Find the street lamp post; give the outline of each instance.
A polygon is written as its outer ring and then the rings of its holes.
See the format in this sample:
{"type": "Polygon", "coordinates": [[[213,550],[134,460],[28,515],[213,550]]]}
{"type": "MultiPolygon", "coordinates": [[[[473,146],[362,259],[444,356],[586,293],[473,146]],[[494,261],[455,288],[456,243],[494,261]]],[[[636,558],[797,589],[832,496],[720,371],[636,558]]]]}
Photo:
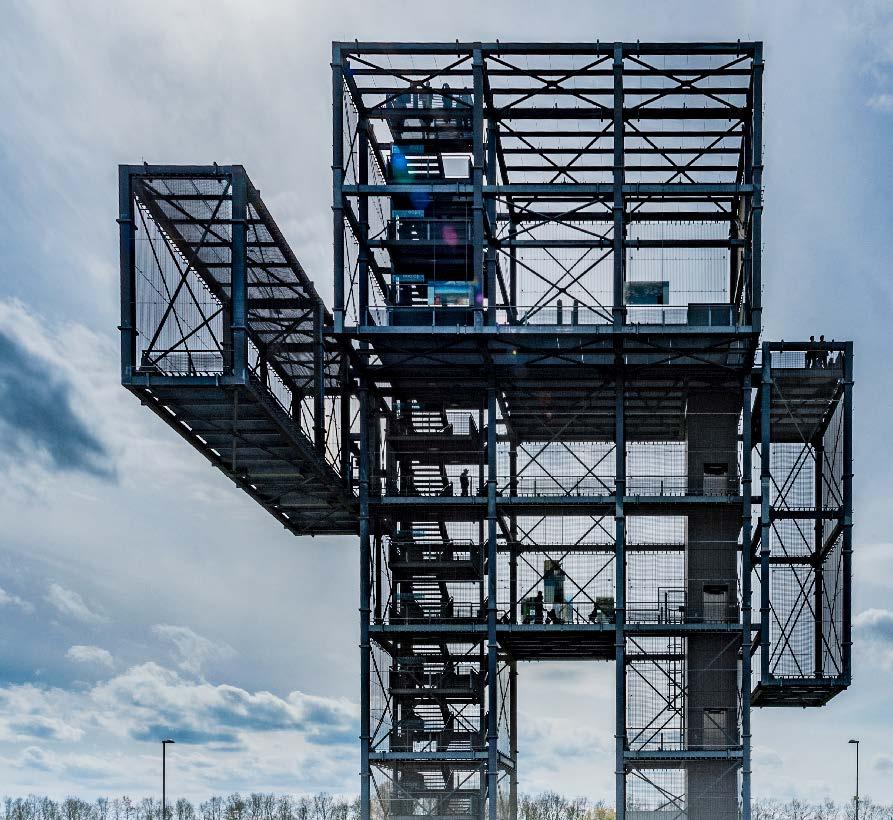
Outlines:
{"type": "Polygon", "coordinates": [[[860,741],[857,739],[850,739],[848,744],[855,744],[856,748],[856,779],[855,802],[855,816],[854,820],[859,820],[859,805],[860,801],[859,794],[859,747],[860,741]]]}
{"type": "Polygon", "coordinates": [[[173,744],[176,742],[172,739],[164,739],[161,741],[162,747],[162,815],[161,820],[167,820],[166,811],[166,748],[168,744],[173,744]]]}

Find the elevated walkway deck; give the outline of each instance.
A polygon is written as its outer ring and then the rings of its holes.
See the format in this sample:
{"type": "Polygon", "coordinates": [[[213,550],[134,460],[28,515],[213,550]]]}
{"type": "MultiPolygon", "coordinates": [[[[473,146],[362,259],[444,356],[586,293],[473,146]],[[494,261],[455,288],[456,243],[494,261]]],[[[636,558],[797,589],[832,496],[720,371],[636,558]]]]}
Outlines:
{"type": "Polygon", "coordinates": [[[326,460],[315,452],[309,439],[259,384],[251,380],[247,384],[208,377],[179,378],[138,375],[127,387],[148,407],[293,533],[298,535],[335,534],[357,534],[357,499],[326,460]]]}
{"type": "Polygon", "coordinates": [[[349,481],[349,439],[338,427],[337,403],[344,393],[346,349],[331,339],[332,318],[242,166],[172,166],[132,165],[119,168],[122,295],[121,352],[122,384],[295,534],[356,534],[357,506],[349,481]]]}

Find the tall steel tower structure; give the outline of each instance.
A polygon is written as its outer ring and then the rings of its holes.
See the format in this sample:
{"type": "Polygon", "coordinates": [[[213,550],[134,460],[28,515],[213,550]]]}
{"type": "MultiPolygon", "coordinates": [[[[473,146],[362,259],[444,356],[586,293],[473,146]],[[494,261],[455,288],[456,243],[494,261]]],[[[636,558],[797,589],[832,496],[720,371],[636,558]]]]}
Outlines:
{"type": "Polygon", "coordinates": [[[853,352],[850,342],[761,343],[762,44],[351,43],[332,45],[334,304],[329,314],[241,166],[127,166],[121,168],[122,378],[125,385],[294,533],[359,533],[360,549],[362,815],[404,820],[513,820],[517,812],[518,671],[523,661],[602,660],[616,662],[616,805],[618,818],[750,818],[751,706],[821,705],[850,684],[853,352]]]}

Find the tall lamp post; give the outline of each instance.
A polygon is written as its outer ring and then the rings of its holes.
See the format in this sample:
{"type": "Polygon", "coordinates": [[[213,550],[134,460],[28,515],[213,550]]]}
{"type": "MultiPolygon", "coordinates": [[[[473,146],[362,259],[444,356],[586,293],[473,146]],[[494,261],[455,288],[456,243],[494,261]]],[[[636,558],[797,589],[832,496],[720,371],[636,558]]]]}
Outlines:
{"type": "Polygon", "coordinates": [[[855,744],[856,748],[856,778],[855,801],[855,816],[854,820],[859,820],[859,805],[860,801],[859,794],[859,747],[860,741],[857,739],[850,739],[848,744],[855,744]]]}
{"type": "Polygon", "coordinates": [[[161,741],[162,747],[162,820],[167,820],[166,811],[166,748],[168,744],[173,744],[176,742],[172,739],[164,739],[161,741]]]}

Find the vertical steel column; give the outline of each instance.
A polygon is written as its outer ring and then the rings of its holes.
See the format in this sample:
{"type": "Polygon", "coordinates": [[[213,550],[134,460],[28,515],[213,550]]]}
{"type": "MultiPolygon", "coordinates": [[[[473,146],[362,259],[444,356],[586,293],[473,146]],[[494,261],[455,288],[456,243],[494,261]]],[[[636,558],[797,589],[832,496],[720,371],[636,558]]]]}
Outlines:
{"type": "Polygon", "coordinates": [[[232,207],[231,294],[232,315],[231,326],[233,356],[232,361],[232,371],[234,376],[244,382],[248,382],[247,307],[247,176],[243,168],[236,166],[232,172],[232,207]]]}
{"type": "Polygon", "coordinates": [[[342,391],[339,410],[341,447],[340,470],[345,486],[349,492],[352,488],[351,463],[350,459],[351,437],[351,384],[349,359],[346,349],[342,353],[343,358],[342,365],[341,387],[342,391]]]}
{"type": "MultiPolygon", "coordinates": [[[[752,197],[740,196],[742,206],[739,211],[743,231],[739,231],[744,241],[740,291],[744,308],[742,322],[748,325],[752,324],[753,294],[753,271],[752,236],[750,218],[753,201],[752,197]]],[[[743,145],[743,180],[746,185],[753,185],[753,116],[750,122],[744,122],[743,145]]],[[[753,95],[752,89],[748,99],[753,108],[753,95]]]]}
{"type": "Polygon", "coordinates": [[[619,332],[625,322],[626,311],[624,287],[624,243],[625,235],[623,186],[625,179],[624,136],[625,132],[623,113],[624,98],[623,81],[623,45],[617,42],[614,46],[613,71],[613,210],[613,288],[614,293],[613,314],[614,332],[619,332]]]}
{"type": "MultiPolygon", "coordinates": [[[[472,124],[473,128],[472,140],[473,146],[473,169],[472,173],[473,195],[472,204],[473,216],[472,235],[473,273],[476,297],[482,297],[483,287],[484,219],[483,190],[484,158],[483,135],[483,114],[484,96],[483,73],[483,58],[480,43],[476,43],[473,49],[473,86],[474,92],[472,124]]],[[[474,305],[475,326],[483,325],[482,305],[474,305]]]]}
{"type": "Polygon", "coordinates": [[[852,644],[852,576],[853,474],[852,397],[853,377],[853,343],[847,341],[844,345],[843,412],[843,475],[842,500],[843,504],[842,541],[843,584],[842,595],[842,654],[843,676],[848,685],[852,674],[851,656],[852,644]]]}
{"type": "Polygon", "coordinates": [[[333,43],[331,68],[332,72],[333,155],[332,162],[333,186],[332,204],[333,218],[334,325],[335,333],[343,332],[344,322],[344,214],[342,193],[343,177],[343,96],[344,92],[343,73],[343,60],[340,45],[333,43]]]}
{"type": "Polygon", "coordinates": [[[510,705],[510,754],[512,765],[512,770],[510,774],[509,820],[517,820],[518,808],[518,748],[517,681],[517,668],[516,661],[512,660],[510,668],[510,685],[509,689],[510,705]]]}
{"type": "Polygon", "coordinates": [[[754,47],[753,68],[753,125],[752,148],[753,160],[752,173],[753,177],[751,246],[752,262],[752,327],[758,333],[761,329],[761,317],[762,307],[761,288],[762,284],[761,267],[762,178],[763,164],[762,154],[763,150],[762,143],[763,67],[762,43],[757,42],[754,47]]]}
{"type": "Polygon", "coordinates": [[[741,784],[742,820],[751,820],[751,706],[752,588],[751,538],[752,534],[752,437],[751,424],[752,380],[749,372],[744,376],[742,419],[742,556],[741,576],[742,596],[742,642],[741,687],[742,715],[741,719],[742,739],[742,779],[741,784]]]}
{"type": "Polygon", "coordinates": [[[615,402],[615,568],[615,672],[616,676],[615,721],[615,804],[616,820],[624,820],[626,799],[625,766],[624,756],[626,749],[626,690],[625,645],[625,527],[624,498],[626,490],[625,427],[625,378],[621,372],[622,362],[618,356],[617,367],[617,380],[615,402]]]}
{"type": "Polygon", "coordinates": [[[819,514],[823,507],[823,494],[822,490],[824,450],[823,431],[816,438],[813,444],[815,461],[814,468],[814,504],[817,515],[814,524],[813,551],[814,595],[814,676],[820,678],[823,674],[823,646],[824,642],[823,631],[823,566],[822,555],[824,544],[824,520],[819,514]]]}
{"type": "Polygon", "coordinates": [[[487,788],[488,820],[497,820],[498,760],[498,705],[499,689],[497,673],[497,538],[496,493],[497,482],[496,389],[491,376],[491,382],[487,392],[487,454],[488,458],[487,509],[488,532],[487,575],[488,590],[487,594],[488,690],[487,734],[488,738],[487,788]]]}
{"type": "Polygon", "coordinates": [[[320,299],[314,307],[314,329],[313,352],[314,382],[314,410],[313,414],[314,446],[317,453],[321,456],[325,454],[326,439],[325,410],[325,391],[326,383],[324,337],[324,306],[320,299]]]}
{"type": "Polygon", "coordinates": [[[119,215],[117,221],[119,226],[120,264],[120,308],[121,374],[122,382],[127,382],[131,380],[136,363],[136,302],[135,265],[135,224],[131,169],[122,165],[119,168],[119,215]]]}
{"type": "Polygon", "coordinates": [[[771,352],[768,344],[764,343],[762,349],[761,398],[761,513],[760,517],[761,535],[760,539],[761,609],[760,645],[761,651],[761,681],[768,681],[770,674],[769,664],[770,660],[769,632],[770,618],[770,579],[771,497],[770,428],[772,391],[771,368],[771,352]]]}
{"type": "MultiPolygon", "coordinates": [[[[509,293],[510,309],[507,315],[515,319],[517,318],[517,250],[516,246],[513,242],[509,249],[509,293]]],[[[516,239],[515,234],[517,224],[514,219],[510,219],[509,223],[510,227],[510,235],[512,239],[516,239]]]]}
{"type": "MultiPolygon", "coordinates": [[[[510,515],[509,528],[509,538],[511,542],[509,546],[510,600],[510,619],[513,624],[518,624],[518,600],[517,577],[518,558],[517,541],[517,517],[513,509],[510,515]]],[[[510,439],[509,462],[509,497],[517,497],[518,480],[517,475],[517,443],[512,435],[510,439]]]]}
{"type": "MultiPolygon", "coordinates": [[[[497,302],[496,267],[497,260],[495,243],[496,235],[496,196],[490,195],[486,203],[486,214],[487,218],[486,229],[490,235],[486,245],[487,290],[488,295],[487,324],[491,326],[497,324],[496,300],[497,302]]],[[[497,123],[491,118],[488,122],[487,143],[487,180],[489,184],[497,184],[496,171],[497,165],[496,149],[497,143],[497,123]]]]}
{"type": "Polygon", "coordinates": [[[359,387],[360,436],[359,485],[360,580],[360,650],[361,694],[360,736],[361,761],[360,820],[369,820],[371,811],[370,801],[371,797],[370,784],[371,775],[369,758],[371,738],[370,701],[371,673],[371,650],[369,632],[371,581],[371,559],[368,492],[369,488],[368,466],[369,462],[369,417],[368,394],[365,379],[361,379],[359,387]]]}
{"type": "MultiPolygon", "coordinates": [[[[626,739],[625,599],[625,527],[624,498],[626,490],[625,414],[625,379],[623,371],[622,339],[616,334],[614,342],[616,376],[615,417],[615,669],[616,681],[615,704],[615,806],[616,820],[624,820],[626,805],[625,759],[626,739]]],[[[620,333],[625,322],[626,312],[624,288],[625,262],[624,238],[625,234],[623,185],[625,180],[624,161],[624,128],[623,49],[622,44],[615,42],[613,54],[613,183],[613,325],[615,334],[620,333]]]]}
{"type": "MultiPolygon", "coordinates": [[[[369,251],[368,247],[369,229],[369,197],[361,196],[358,202],[358,215],[360,236],[358,238],[358,312],[357,325],[363,325],[368,324],[369,283],[369,251]]],[[[369,153],[368,120],[362,117],[358,121],[358,180],[360,185],[369,185],[369,153]]]]}

